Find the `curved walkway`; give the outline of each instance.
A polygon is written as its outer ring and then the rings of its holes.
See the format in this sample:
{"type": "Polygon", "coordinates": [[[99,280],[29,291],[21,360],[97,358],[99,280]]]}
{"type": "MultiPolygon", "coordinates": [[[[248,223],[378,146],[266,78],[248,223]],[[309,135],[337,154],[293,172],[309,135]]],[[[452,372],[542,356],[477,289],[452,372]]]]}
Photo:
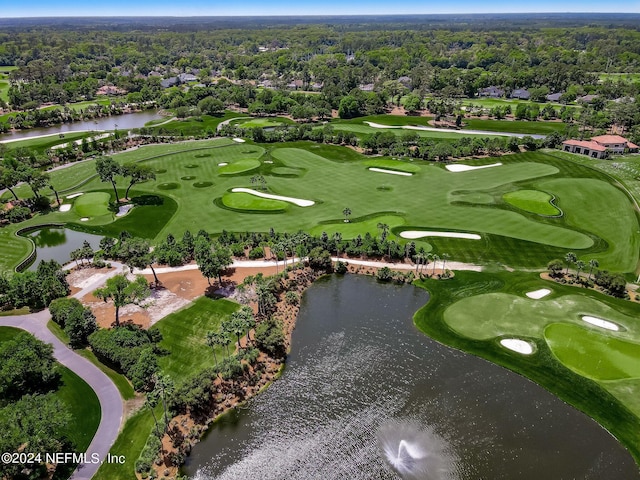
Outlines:
{"type": "MultiPolygon", "coordinates": [[[[29,332],[42,341],[53,345],[54,356],[58,362],[71,370],[85,381],[94,391],[98,397],[101,409],[101,420],[93,439],[86,452],[86,458],[90,461],[93,454],[97,454],[101,461],[105,459],[110,449],[118,435],[123,416],[123,401],[118,390],[109,377],[89,361],[74,352],[64,344],[45,326],[51,317],[49,310],[45,309],[39,312],[25,315],[0,317],[0,326],[16,327],[29,332]]],[[[79,298],[103,284],[107,278],[111,277],[122,271],[122,265],[113,262],[115,269],[92,280],[82,289],[73,296],[79,298]]],[[[79,465],[69,480],[89,480],[100,467],[100,463],[88,463],[79,465]]]]}

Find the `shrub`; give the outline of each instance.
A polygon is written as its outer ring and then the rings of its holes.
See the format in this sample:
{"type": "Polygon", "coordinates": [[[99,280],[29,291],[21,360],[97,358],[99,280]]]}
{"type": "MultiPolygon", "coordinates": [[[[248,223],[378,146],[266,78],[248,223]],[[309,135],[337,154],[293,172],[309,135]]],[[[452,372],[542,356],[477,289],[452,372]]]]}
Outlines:
{"type": "Polygon", "coordinates": [[[7,216],[9,222],[14,223],[18,223],[30,218],[31,212],[29,208],[25,207],[18,206],[11,209],[7,216]]]}
{"type": "Polygon", "coordinates": [[[299,296],[296,292],[292,291],[288,291],[285,295],[285,300],[287,304],[292,305],[298,305],[299,301],[299,296]]]}
{"type": "Polygon", "coordinates": [[[386,282],[391,281],[393,278],[393,272],[387,267],[383,267],[378,270],[378,271],[376,275],[377,279],[381,281],[386,282]]]}
{"type": "Polygon", "coordinates": [[[262,322],[257,326],[255,334],[255,340],[258,347],[263,351],[277,357],[284,355],[285,351],[285,338],[282,322],[277,319],[271,318],[262,322]]]}
{"type": "Polygon", "coordinates": [[[249,254],[249,258],[253,260],[257,259],[265,257],[264,256],[264,252],[263,248],[259,247],[255,247],[250,250],[249,254]]]}
{"type": "Polygon", "coordinates": [[[347,265],[345,262],[339,261],[338,261],[336,266],[335,268],[335,272],[339,274],[345,274],[347,271],[347,265]]]}
{"type": "Polygon", "coordinates": [[[157,457],[161,447],[161,441],[153,432],[148,438],[139,457],[135,463],[135,469],[137,473],[149,473],[154,462],[157,457]]]}

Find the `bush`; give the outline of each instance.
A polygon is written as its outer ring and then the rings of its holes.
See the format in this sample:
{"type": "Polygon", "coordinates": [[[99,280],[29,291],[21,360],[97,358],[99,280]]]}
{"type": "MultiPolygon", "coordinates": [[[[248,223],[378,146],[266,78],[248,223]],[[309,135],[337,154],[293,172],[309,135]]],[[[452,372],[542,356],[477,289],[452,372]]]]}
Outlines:
{"type": "Polygon", "coordinates": [[[26,220],[31,217],[31,212],[29,208],[25,207],[18,206],[11,209],[7,215],[7,219],[12,223],[18,223],[26,220]]]}
{"type": "Polygon", "coordinates": [[[383,267],[378,270],[376,276],[379,281],[387,282],[392,280],[394,276],[392,271],[387,267],[383,267]]]}
{"type": "Polygon", "coordinates": [[[285,338],[282,322],[272,317],[269,319],[260,323],[256,328],[255,339],[257,345],[259,349],[276,357],[284,356],[285,351],[285,338]]]}
{"type": "Polygon", "coordinates": [[[255,247],[250,250],[249,254],[249,258],[253,260],[257,259],[265,257],[264,256],[264,251],[262,247],[255,247]]]}
{"type": "Polygon", "coordinates": [[[139,457],[135,463],[135,469],[137,473],[149,473],[154,462],[157,457],[161,447],[161,441],[153,432],[148,438],[139,457]]]}
{"type": "Polygon", "coordinates": [[[335,272],[339,274],[343,274],[347,273],[347,265],[345,262],[339,261],[338,261],[336,266],[335,268],[335,272]]]}
{"type": "Polygon", "coordinates": [[[292,291],[288,291],[285,295],[285,300],[287,304],[292,305],[298,305],[299,301],[299,296],[296,292],[292,291]]]}

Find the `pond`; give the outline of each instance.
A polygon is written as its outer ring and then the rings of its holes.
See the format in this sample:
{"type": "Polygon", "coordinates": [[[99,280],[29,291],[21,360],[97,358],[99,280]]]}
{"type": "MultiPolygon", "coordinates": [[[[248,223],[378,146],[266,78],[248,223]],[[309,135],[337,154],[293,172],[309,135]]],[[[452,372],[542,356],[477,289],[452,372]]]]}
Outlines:
{"type": "Polygon", "coordinates": [[[442,346],[419,332],[412,323],[412,314],[428,301],[428,293],[415,287],[378,284],[373,278],[347,275],[322,278],[305,293],[286,368],[281,378],[261,394],[217,422],[203,441],[193,449],[183,470],[195,480],[255,478],[268,479],[387,479],[406,478],[439,479],[568,479],[578,478],[639,479],[640,475],[631,455],[606,431],[589,418],[525,378],[476,357],[442,346]],[[395,461],[402,477],[390,466],[389,459],[395,461]]]}
{"type": "Polygon", "coordinates": [[[47,227],[24,234],[24,236],[32,239],[36,246],[36,258],[29,268],[29,270],[36,270],[38,263],[42,260],[55,260],[62,265],[70,261],[70,254],[72,251],[82,247],[84,241],[87,240],[94,250],[98,249],[101,236],[79,232],[69,229],[57,227],[47,227]]]}
{"type": "Polygon", "coordinates": [[[38,136],[80,131],[91,131],[114,130],[116,125],[119,130],[126,131],[130,129],[143,127],[146,123],[163,118],[156,110],[147,110],[149,111],[138,112],[75,122],[62,124],[44,128],[37,128],[12,132],[0,135],[0,142],[9,140],[14,141],[38,136]]]}

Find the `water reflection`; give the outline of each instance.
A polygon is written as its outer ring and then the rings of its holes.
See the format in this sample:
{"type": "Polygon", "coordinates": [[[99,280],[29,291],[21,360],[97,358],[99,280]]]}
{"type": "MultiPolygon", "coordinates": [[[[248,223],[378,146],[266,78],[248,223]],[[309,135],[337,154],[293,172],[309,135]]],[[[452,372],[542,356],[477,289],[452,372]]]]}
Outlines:
{"type": "Polygon", "coordinates": [[[29,268],[31,270],[36,270],[37,266],[41,260],[56,260],[59,264],[64,264],[70,261],[70,253],[75,250],[82,247],[86,239],[94,250],[98,249],[101,236],[84,233],[68,229],[55,227],[48,227],[25,234],[33,240],[36,246],[36,258],[29,268]]]}
{"type": "MultiPolygon", "coordinates": [[[[184,470],[195,479],[380,479],[398,479],[398,469],[392,466],[380,445],[380,434],[388,424],[411,424],[415,434],[409,441],[428,438],[426,453],[435,456],[431,468],[426,467],[413,478],[470,479],[550,479],[575,478],[640,479],[632,458],[602,427],[526,379],[487,362],[440,345],[417,331],[411,321],[412,314],[427,301],[428,295],[418,288],[380,285],[370,278],[348,276],[318,281],[305,295],[285,374],[266,391],[213,430],[193,451],[184,470]]],[[[402,438],[392,438],[396,455],[402,438]]]]}

